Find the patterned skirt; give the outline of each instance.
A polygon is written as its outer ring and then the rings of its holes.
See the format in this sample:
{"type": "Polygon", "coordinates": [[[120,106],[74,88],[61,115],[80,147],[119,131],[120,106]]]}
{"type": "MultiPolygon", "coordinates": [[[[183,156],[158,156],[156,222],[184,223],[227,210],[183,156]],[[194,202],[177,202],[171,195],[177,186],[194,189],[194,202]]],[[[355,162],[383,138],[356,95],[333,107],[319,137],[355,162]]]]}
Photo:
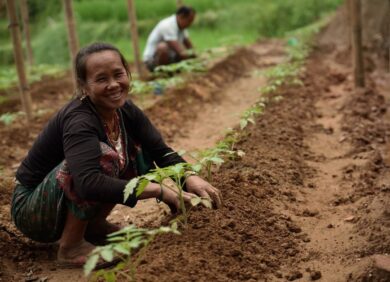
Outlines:
{"type": "MultiPolygon", "coordinates": [[[[16,227],[25,235],[31,239],[40,242],[54,242],[60,239],[65,223],[67,212],[69,210],[78,218],[82,220],[91,220],[98,214],[102,206],[101,203],[83,201],[77,195],[74,190],[72,178],[67,166],[66,159],[48,174],[42,182],[35,187],[26,187],[20,184],[16,185],[13,195],[11,209],[11,214],[16,227]]],[[[112,177],[119,177],[119,156],[114,150],[102,141],[100,144],[102,153],[100,164],[103,173],[112,177]]],[[[138,174],[144,174],[148,169],[149,165],[146,165],[142,152],[137,154],[136,159],[138,174]]]]}

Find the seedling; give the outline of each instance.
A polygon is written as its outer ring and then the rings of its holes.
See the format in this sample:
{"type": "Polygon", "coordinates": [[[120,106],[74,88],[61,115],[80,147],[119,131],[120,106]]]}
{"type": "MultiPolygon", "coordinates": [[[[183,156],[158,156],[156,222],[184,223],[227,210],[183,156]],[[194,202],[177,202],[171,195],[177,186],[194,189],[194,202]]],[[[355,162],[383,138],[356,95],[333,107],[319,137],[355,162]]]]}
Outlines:
{"type": "MultiPolygon", "coordinates": [[[[124,201],[136,190],[136,196],[139,196],[143,192],[145,188],[150,182],[154,182],[159,184],[162,188],[166,189],[170,189],[178,194],[179,199],[180,203],[180,208],[181,216],[177,217],[177,221],[187,227],[188,219],[188,213],[187,208],[184,201],[183,194],[184,189],[187,175],[188,170],[189,171],[199,172],[201,166],[197,165],[193,165],[188,163],[179,163],[174,165],[162,168],[157,167],[149,173],[132,179],[126,186],[124,193],[124,201]],[[175,182],[175,188],[168,185],[164,181],[169,178],[175,182]]],[[[211,207],[211,203],[206,203],[210,200],[201,198],[190,202],[194,206],[200,203],[209,207],[211,207]]]]}
{"type": "Polygon", "coordinates": [[[262,113],[265,107],[265,104],[260,102],[250,108],[242,114],[240,121],[240,126],[241,130],[245,128],[249,123],[255,124],[255,120],[254,117],[262,113]]]}
{"type": "Polygon", "coordinates": [[[168,233],[181,234],[177,229],[177,224],[173,223],[170,227],[161,227],[154,229],[137,228],[133,225],[128,226],[120,230],[109,235],[107,241],[109,242],[107,245],[95,248],[89,257],[88,260],[84,266],[84,273],[86,276],[90,275],[98,263],[99,259],[108,262],[113,262],[114,259],[120,259],[120,262],[114,267],[110,269],[102,269],[97,271],[92,275],[91,280],[96,281],[100,278],[102,278],[109,282],[118,280],[116,278],[123,278],[127,281],[135,281],[136,270],[149,244],[154,240],[157,235],[168,233]]]}
{"type": "Polygon", "coordinates": [[[18,117],[19,116],[23,114],[24,113],[18,112],[12,113],[8,112],[1,115],[0,116],[0,121],[6,125],[9,125],[13,123],[18,117]]]}
{"type": "Polygon", "coordinates": [[[156,76],[163,77],[168,77],[178,73],[188,73],[205,72],[206,70],[206,66],[204,62],[199,59],[187,59],[189,60],[184,60],[177,63],[167,65],[159,66],[156,68],[154,72],[156,76]]]}

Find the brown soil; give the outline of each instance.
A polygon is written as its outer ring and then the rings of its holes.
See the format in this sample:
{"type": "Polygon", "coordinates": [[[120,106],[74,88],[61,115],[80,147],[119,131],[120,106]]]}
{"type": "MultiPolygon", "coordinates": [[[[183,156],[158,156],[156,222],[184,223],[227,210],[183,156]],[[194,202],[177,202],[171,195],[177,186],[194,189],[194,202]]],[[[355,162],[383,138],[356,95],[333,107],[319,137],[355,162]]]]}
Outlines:
{"type": "MultiPolygon", "coordinates": [[[[303,86],[285,87],[275,94],[285,97],[281,101],[271,103],[253,125],[248,125],[236,147],[247,153],[242,158],[228,161],[215,173],[212,183],[222,191],[225,205],[218,210],[198,209],[191,213],[188,227],[182,230],[182,236],[165,235],[158,238],[147,251],[136,275],[140,281],[308,281],[320,279],[324,281],[390,281],[386,257],[376,257],[390,253],[390,193],[390,152],[389,148],[390,116],[387,110],[390,103],[390,75],[383,70],[375,57],[371,58],[372,66],[367,73],[368,82],[365,90],[353,90],[350,65],[342,60],[340,53],[318,45],[306,63],[306,71],[302,76],[303,86]]],[[[166,97],[147,110],[148,114],[175,148],[191,150],[208,146],[222,136],[224,128],[238,123],[238,114],[257,99],[255,89],[264,83],[264,78],[251,75],[252,71],[279,62],[283,59],[282,45],[276,41],[267,41],[236,52],[215,66],[203,77],[194,78],[185,88],[167,93],[166,97]]],[[[2,172],[0,202],[0,278],[4,281],[31,281],[46,278],[50,281],[83,281],[82,272],[57,269],[54,264],[56,246],[33,243],[24,237],[11,225],[9,217],[9,204],[12,191],[12,173],[50,113],[36,119],[28,133],[21,122],[9,127],[0,126],[1,136],[6,136],[0,143],[2,172]]],[[[152,226],[169,218],[156,206],[145,204],[140,210],[124,215],[120,209],[112,216],[112,220],[123,220],[145,226],[152,226]],[[150,220],[140,220],[143,215],[150,220]]],[[[59,104],[53,102],[52,108],[58,108],[59,104]]]]}

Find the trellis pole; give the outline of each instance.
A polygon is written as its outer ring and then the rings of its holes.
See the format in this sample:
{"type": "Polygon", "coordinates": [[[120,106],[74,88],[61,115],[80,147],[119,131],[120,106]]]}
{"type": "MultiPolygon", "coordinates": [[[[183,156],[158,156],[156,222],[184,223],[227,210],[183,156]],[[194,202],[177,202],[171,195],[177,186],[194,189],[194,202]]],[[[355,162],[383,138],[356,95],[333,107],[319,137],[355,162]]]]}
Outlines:
{"type": "Polygon", "coordinates": [[[364,61],[362,45],[362,35],[361,4],[361,0],[349,0],[350,2],[349,8],[350,8],[351,29],[352,49],[353,62],[354,72],[354,79],[355,87],[364,87],[365,85],[364,65],[364,61]]]}
{"type": "Polygon", "coordinates": [[[27,52],[27,56],[29,64],[32,65],[34,64],[34,58],[32,49],[31,44],[31,40],[29,22],[29,16],[27,0],[20,0],[21,16],[22,14],[23,24],[23,30],[25,37],[26,46],[27,52]]]}
{"type": "Polygon", "coordinates": [[[23,51],[21,41],[21,37],[16,13],[15,2],[14,0],[7,0],[7,10],[10,22],[9,27],[11,34],[13,45],[13,49],[15,64],[16,65],[19,82],[19,87],[22,106],[26,114],[27,119],[29,122],[32,118],[32,102],[25,70],[23,55],[23,51]]]}
{"type": "Polygon", "coordinates": [[[142,64],[140,56],[139,43],[138,30],[135,6],[133,0],[129,0],[127,1],[128,5],[128,15],[130,22],[130,29],[133,48],[134,54],[134,58],[137,72],[139,76],[139,77],[143,78],[144,76],[142,64]]]}
{"type": "Polygon", "coordinates": [[[68,42],[72,67],[71,74],[72,72],[72,78],[74,86],[76,86],[75,63],[75,58],[77,54],[79,46],[76,30],[76,26],[74,18],[73,8],[73,4],[72,0],[63,0],[63,4],[65,13],[65,19],[67,27],[68,42]]]}

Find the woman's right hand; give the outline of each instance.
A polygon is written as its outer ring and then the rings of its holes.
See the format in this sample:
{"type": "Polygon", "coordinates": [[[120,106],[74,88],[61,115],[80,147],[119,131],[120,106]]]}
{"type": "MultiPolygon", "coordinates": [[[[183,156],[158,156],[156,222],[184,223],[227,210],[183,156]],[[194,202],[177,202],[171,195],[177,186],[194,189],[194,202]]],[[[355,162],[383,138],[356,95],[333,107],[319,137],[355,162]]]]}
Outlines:
{"type": "MultiPolygon", "coordinates": [[[[173,214],[180,210],[180,203],[179,192],[172,189],[168,187],[163,187],[162,190],[162,198],[161,195],[161,187],[160,190],[160,194],[157,198],[161,199],[164,203],[168,205],[170,209],[173,214]]],[[[191,199],[197,196],[194,194],[183,191],[182,193],[185,205],[190,205],[191,199]]]]}
{"type": "MultiPolygon", "coordinates": [[[[141,194],[137,199],[143,199],[154,198],[162,200],[166,204],[170,207],[172,213],[177,213],[178,210],[180,210],[180,204],[179,191],[172,187],[163,186],[163,189],[158,183],[149,183],[141,194]],[[162,198],[161,195],[161,190],[162,191],[162,198]]],[[[197,196],[195,194],[183,191],[183,198],[186,205],[190,205],[190,200],[197,196]]]]}

